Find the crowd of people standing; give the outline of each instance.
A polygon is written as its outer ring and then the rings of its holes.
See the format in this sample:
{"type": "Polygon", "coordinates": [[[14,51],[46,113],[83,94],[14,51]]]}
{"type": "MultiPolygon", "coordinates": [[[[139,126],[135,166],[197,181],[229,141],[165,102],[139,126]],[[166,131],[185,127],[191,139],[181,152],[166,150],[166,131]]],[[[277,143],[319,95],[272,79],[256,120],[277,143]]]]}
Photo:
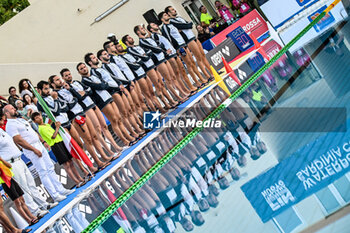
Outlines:
{"type": "MultiPolygon", "coordinates": [[[[137,46],[132,36],[124,35],[121,40],[127,49],[112,35],[101,45],[101,49],[95,53],[86,53],[82,61],[75,66],[81,76],[80,80],[74,80],[69,69],[64,68],[57,74],[35,84],[28,79],[22,79],[19,83],[19,96],[15,87],[10,87],[8,102],[2,104],[0,120],[0,171],[2,188],[14,203],[19,214],[31,225],[36,223],[55,206],[78,188],[83,186],[92,178],[93,174],[106,168],[114,160],[119,157],[123,150],[133,145],[147,134],[143,126],[143,113],[149,111],[158,111],[165,114],[185,101],[213,79],[209,63],[206,59],[202,46],[192,31],[193,23],[179,16],[174,8],[170,6],[158,15],[162,25],[152,23],[146,26],[138,25],[134,27],[134,32],[140,41],[137,46]],[[91,155],[94,165],[90,166],[79,159],[73,157],[65,145],[61,136],[62,130],[76,141],[78,145],[91,155]],[[29,159],[38,173],[41,182],[52,198],[51,204],[42,199],[35,184],[34,179],[22,158],[24,156],[29,159]],[[75,185],[72,189],[65,189],[58,178],[48,151],[52,151],[58,164],[62,165],[75,185]],[[45,119],[49,118],[52,113],[56,121],[48,123],[45,119]],[[105,118],[109,121],[113,132],[109,131],[105,118]],[[118,140],[113,137],[114,132],[117,136],[118,140]]],[[[15,227],[5,215],[0,214],[0,221],[7,232],[28,232],[15,227]]]]}
{"type": "Polygon", "coordinates": [[[200,24],[196,27],[198,34],[198,40],[202,43],[219,33],[226,28],[247,14],[252,10],[252,5],[251,1],[245,0],[231,0],[229,6],[225,4],[220,1],[215,1],[214,6],[215,4],[215,12],[219,20],[215,19],[208,11],[204,5],[200,6],[199,10],[201,14],[200,17],[200,24]]]}

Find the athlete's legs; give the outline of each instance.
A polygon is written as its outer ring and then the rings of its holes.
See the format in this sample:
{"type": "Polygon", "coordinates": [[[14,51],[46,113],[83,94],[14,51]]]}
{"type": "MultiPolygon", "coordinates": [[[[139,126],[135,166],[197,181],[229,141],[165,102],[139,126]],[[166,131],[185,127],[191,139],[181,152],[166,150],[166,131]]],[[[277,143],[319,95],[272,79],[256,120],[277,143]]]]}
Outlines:
{"type": "Polygon", "coordinates": [[[24,201],[23,196],[20,197],[13,201],[15,205],[17,210],[22,217],[29,223],[31,222],[31,220],[36,219],[36,218],[29,210],[24,201]]]}
{"type": "MultiPolygon", "coordinates": [[[[137,85],[140,89],[141,92],[142,90],[142,94],[145,98],[147,104],[151,111],[156,111],[156,108],[153,103],[153,98],[151,94],[151,91],[148,86],[146,78],[142,78],[137,81],[137,85]]],[[[143,109],[146,111],[148,111],[148,109],[143,109]]]]}
{"type": "Polygon", "coordinates": [[[112,158],[108,156],[107,156],[104,151],[98,139],[97,134],[95,130],[95,127],[90,119],[90,118],[87,117],[86,120],[86,125],[88,130],[90,134],[91,139],[94,146],[101,156],[105,161],[108,161],[112,158]]]}
{"type": "MultiPolygon", "coordinates": [[[[100,125],[101,125],[102,131],[104,135],[112,145],[113,146],[115,150],[120,151],[123,149],[119,146],[117,144],[108,128],[107,124],[103,115],[100,109],[96,106],[95,110],[94,108],[94,113],[96,116],[98,120],[100,125]]],[[[105,140],[102,141],[105,142],[105,140]]]]}
{"type": "Polygon", "coordinates": [[[75,184],[79,184],[80,182],[84,181],[76,170],[73,164],[72,160],[70,160],[63,164],[63,166],[66,171],[68,175],[75,183],[75,184]]]}
{"type": "Polygon", "coordinates": [[[2,226],[6,229],[7,232],[14,233],[18,233],[22,232],[22,230],[15,227],[9,219],[6,214],[4,210],[3,203],[3,201],[1,197],[0,199],[0,218],[2,226]]]}
{"type": "Polygon", "coordinates": [[[141,90],[140,85],[138,81],[134,81],[135,87],[135,91],[133,92],[132,95],[134,99],[138,98],[138,99],[143,111],[149,111],[149,108],[147,107],[145,98],[142,91],[141,90]],[[135,92],[137,93],[135,94],[133,94],[135,92]]]}
{"type": "Polygon", "coordinates": [[[202,83],[208,82],[207,81],[207,79],[202,76],[204,75],[198,76],[198,74],[201,74],[198,69],[197,63],[194,60],[192,51],[191,51],[187,48],[185,48],[186,53],[189,55],[188,58],[191,63],[194,70],[197,75],[202,83]]]}
{"type": "Polygon", "coordinates": [[[145,79],[147,85],[149,90],[150,90],[151,96],[153,102],[156,106],[162,113],[166,112],[159,101],[153,89],[153,87],[151,79],[147,76],[145,79]]]}
{"type": "MultiPolygon", "coordinates": [[[[71,125],[69,131],[66,127],[65,129],[78,144],[83,150],[83,145],[81,141],[80,137],[74,125],[71,125]],[[77,137],[78,141],[76,139],[77,137]]],[[[73,160],[77,165],[82,172],[86,175],[90,174],[89,173],[86,169],[82,163],[82,161],[78,159],[73,158],[73,160]]],[[[92,172],[94,172],[98,170],[94,167],[90,167],[92,168],[87,168],[92,172]]]]}
{"type": "Polygon", "coordinates": [[[93,109],[89,109],[89,110],[85,112],[86,116],[90,119],[96,131],[97,136],[99,141],[103,147],[108,153],[109,155],[113,155],[114,154],[109,147],[102,136],[102,128],[98,119],[93,109]]]}
{"type": "MultiPolygon", "coordinates": [[[[131,108],[129,104],[128,100],[125,95],[121,94],[113,94],[113,96],[114,102],[116,106],[121,114],[122,120],[123,118],[126,122],[127,121],[125,125],[130,132],[133,132],[133,129],[128,127],[130,126],[129,125],[133,127],[137,133],[142,133],[142,131],[137,123],[135,118],[133,114],[130,114],[131,110],[130,111],[131,108]],[[127,123],[128,121],[129,123],[129,124],[127,123]]],[[[138,135],[134,134],[131,135],[138,137],[138,135]]]]}
{"type": "Polygon", "coordinates": [[[172,78],[173,82],[173,83],[175,86],[180,92],[180,94],[187,97],[190,93],[190,91],[181,80],[181,74],[178,69],[177,64],[174,58],[172,58],[166,62],[167,67],[172,78]],[[174,70],[171,62],[173,62],[174,65],[176,69],[176,71],[174,70]]]}
{"type": "Polygon", "coordinates": [[[138,113],[135,109],[135,104],[134,106],[133,100],[129,91],[125,88],[124,92],[122,94],[122,98],[124,103],[126,103],[125,105],[128,110],[130,116],[132,120],[136,122],[138,126],[138,129],[140,129],[140,131],[136,131],[141,134],[145,131],[142,130],[143,126],[143,125],[138,115],[138,113]]]}
{"type": "Polygon", "coordinates": [[[82,125],[79,125],[75,122],[73,123],[77,131],[81,137],[82,137],[85,144],[87,150],[93,158],[96,163],[99,166],[97,167],[102,167],[107,163],[102,162],[98,157],[93,146],[93,141],[90,134],[89,130],[86,124],[82,125]]]}
{"type": "Polygon", "coordinates": [[[194,41],[196,42],[200,52],[201,56],[202,56],[205,67],[208,69],[212,76],[213,74],[210,68],[210,65],[207,59],[206,60],[206,56],[203,48],[201,43],[198,39],[194,41]]]}
{"type": "Polygon", "coordinates": [[[130,91],[127,89],[124,90],[126,98],[127,98],[130,105],[130,113],[136,115],[143,116],[143,111],[141,107],[141,105],[139,101],[139,98],[137,97],[136,88],[135,84],[132,85],[134,86],[130,85],[130,91]],[[132,96],[135,95],[135,98],[132,96]]]}
{"type": "Polygon", "coordinates": [[[167,66],[165,63],[161,63],[163,64],[158,65],[157,70],[165,80],[167,87],[169,90],[177,100],[182,101],[183,99],[183,98],[179,96],[174,88],[174,81],[171,76],[167,66]]]}
{"type": "Polygon", "coordinates": [[[131,140],[131,137],[135,137],[136,138],[140,135],[136,133],[132,127],[129,121],[129,119],[125,118],[124,118],[121,116],[118,108],[114,102],[111,103],[111,104],[114,110],[115,114],[118,118],[122,125],[126,126],[124,127],[122,127],[121,130],[125,136],[127,138],[131,140]],[[129,132],[129,133],[127,132],[128,130],[129,132]],[[132,136],[129,135],[131,134],[132,136]]]}
{"type": "Polygon", "coordinates": [[[209,80],[210,76],[206,69],[203,59],[202,55],[198,46],[196,42],[195,41],[191,41],[188,45],[188,47],[191,51],[195,57],[197,61],[198,66],[199,66],[202,71],[202,72],[209,80]]]}
{"type": "Polygon", "coordinates": [[[158,82],[160,86],[163,93],[163,96],[167,99],[169,103],[173,106],[177,105],[177,101],[176,101],[172,98],[168,92],[164,82],[161,74],[156,70],[155,71],[158,77],[158,82]]]}
{"type": "Polygon", "coordinates": [[[130,141],[134,141],[134,137],[133,140],[128,140],[123,134],[121,130],[124,126],[122,126],[120,119],[119,121],[115,113],[113,106],[111,104],[107,104],[102,110],[102,111],[111,123],[113,130],[124,144],[127,145],[129,145],[130,141]]]}
{"type": "Polygon", "coordinates": [[[167,109],[170,109],[172,104],[171,102],[172,100],[168,93],[167,96],[164,96],[166,91],[162,84],[164,84],[161,79],[160,75],[157,74],[160,74],[153,69],[147,72],[147,76],[149,77],[153,84],[156,90],[156,93],[163,103],[167,109]],[[170,97],[168,98],[169,104],[166,99],[166,97],[170,97]]]}
{"type": "Polygon", "coordinates": [[[200,85],[205,82],[204,78],[202,76],[195,65],[192,62],[190,56],[192,55],[188,54],[184,55],[186,56],[182,55],[181,56],[181,57],[186,64],[188,73],[189,73],[192,78],[195,82],[195,83],[198,87],[202,86],[200,85]],[[198,81],[196,77],[199,77],[197,78],[201,81],[198,81]]]}
{"type": "MultiPolygon", "coordinates": [[[[192,91],[196,91],[197,89],[191,82],[187,74],[184,66],[180,57],[178,55],[175,59],[175,62],[177,63],[172,63],[173,67],[176,65],[179,69],[179,73],[181,73],[182,79],[190,90],[192,91]]],[[[195,75],[192,69],[190,74],[192,77],[191,72],[194,75],[195,75]]],[[[196,82],[195,76],[193,78],[196,82]]],[[[179,81],[181,83],[182,83],[180,79],[179,81]]]]}

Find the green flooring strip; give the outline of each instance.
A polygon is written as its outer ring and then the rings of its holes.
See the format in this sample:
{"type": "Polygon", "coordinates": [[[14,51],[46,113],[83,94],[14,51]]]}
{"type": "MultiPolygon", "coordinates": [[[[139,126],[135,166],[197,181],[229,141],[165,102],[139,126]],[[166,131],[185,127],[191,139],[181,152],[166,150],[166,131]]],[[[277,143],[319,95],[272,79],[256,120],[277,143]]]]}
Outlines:
{"type": "MultiPolygon", "coordinates": [[[[204,129],[202,128],[195,128],[164,156],[137,181],[128,189],[114,202],[92,222],[89,225],[83,232],[86,233],[91,233],[107,220],[115,211],[119,208],[151,178],[181,150],[197,135],[204,129]]],[[[262,75],[270,66],[274,63],[284,54],[303,36],[318,22],[327,14],[323,12],[305,28],[262,67],[230,96],[229,99],[234,100],[239,96],[262,75]]],[[[205,120],[206,121],[217,116],[226,109],[229,104],[228,104],[224,103],[217,107],[205,120]]]]}

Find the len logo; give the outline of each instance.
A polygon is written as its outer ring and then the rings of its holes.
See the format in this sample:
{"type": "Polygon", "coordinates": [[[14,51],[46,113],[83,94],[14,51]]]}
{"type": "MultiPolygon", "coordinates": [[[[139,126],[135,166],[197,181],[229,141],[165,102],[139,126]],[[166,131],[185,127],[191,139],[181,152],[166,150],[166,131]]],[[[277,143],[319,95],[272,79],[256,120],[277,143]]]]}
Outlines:
{"type": "Polygon", "coordinates": [[[145,130],[146,129],[151,129],[160,128],[161,122],[161,117],[160,119],[161,113],[158,111],[154,112],[144,112],[144,122],[143,122],[145,130]]]}

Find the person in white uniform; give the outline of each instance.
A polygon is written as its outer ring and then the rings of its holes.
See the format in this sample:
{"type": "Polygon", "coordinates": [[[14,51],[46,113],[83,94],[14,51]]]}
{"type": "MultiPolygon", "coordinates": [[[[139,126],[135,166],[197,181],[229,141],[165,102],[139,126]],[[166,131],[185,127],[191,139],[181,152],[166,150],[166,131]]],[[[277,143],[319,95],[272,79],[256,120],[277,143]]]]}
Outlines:
{"type": "Polygon", "coordinates": [[[4,107],[3,111],[7,119],[6,131],[13,139],[15,143],[22,147],[25,155],[32,163],[38,173],[42,183],[49,193],[54,200],[58,202],[64,200],[66,196],[74,192],[76,190],[66,190],[63,186],[59,181],[54,169],[54,165],[52,162],[46,149],[42,143],[47,144],[32,128],[28,122],[21,118],[18,118],[16,109],[12,105],[8,105],[4,107]]]}
{"type": "Polygon", "coordinates": [[[53,203],[47,203],[39,192],[37,187],[36,187],[34,179],[30,172],[28,168],[21,158],[22,153],[15,144],[12,139],[4,130],[0,128],[0,151],[1,157],[12,165],[12,171],[15,175],[15,180],[20,186],[24,192],[23,198],[29,209],[32,213],[38,217],[42,217],[48,213],[48,209],[52,208],[58,204],[57,202],[53,203]],[[39,208],[38,203],[40,206],[39,208]]]}

